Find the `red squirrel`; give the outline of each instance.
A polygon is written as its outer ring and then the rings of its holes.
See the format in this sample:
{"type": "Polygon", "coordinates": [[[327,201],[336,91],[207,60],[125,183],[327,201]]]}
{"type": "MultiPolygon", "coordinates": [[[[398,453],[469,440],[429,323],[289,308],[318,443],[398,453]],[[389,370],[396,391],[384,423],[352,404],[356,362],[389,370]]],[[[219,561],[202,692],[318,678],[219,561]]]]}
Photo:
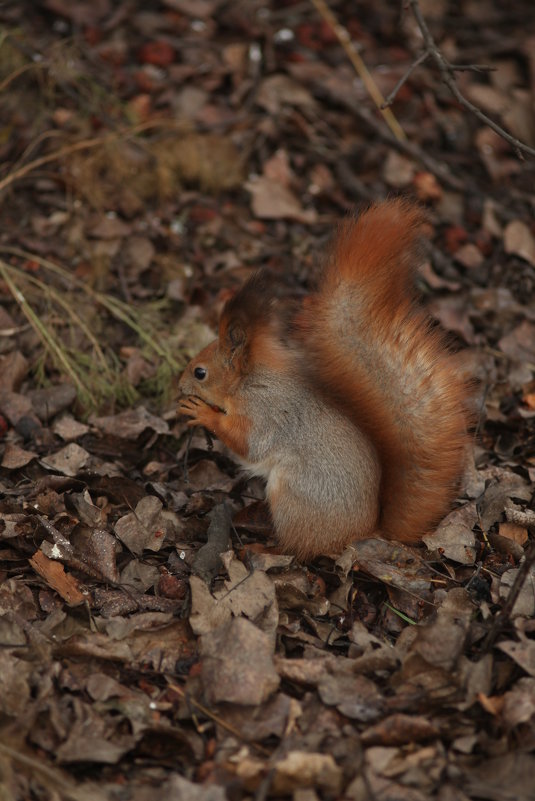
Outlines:
{"type": "Polygon", "coordinates": [[[389,200],[372,206],[356,219],[343,222],[317,288],[292,315],[285,310],[265,275],[257,272],[226,305],[221,315],[218,339],[201,351],[186,368],[179,384],[184,396],[178,410],[190,418],[188,426],[201,425],[220,438],[236,454],[251,473],[263,477],[277,537],[283,550],[307,560],[321,553],[337,552],[354,540],[374,535],[405,542],[416,542],[440,520],[454,499],[467,452],[468,388],[440,332],[432,328],[426,312],[417,304],[413,283],[423,216],[419,208],[403,200],[389,200]]]}

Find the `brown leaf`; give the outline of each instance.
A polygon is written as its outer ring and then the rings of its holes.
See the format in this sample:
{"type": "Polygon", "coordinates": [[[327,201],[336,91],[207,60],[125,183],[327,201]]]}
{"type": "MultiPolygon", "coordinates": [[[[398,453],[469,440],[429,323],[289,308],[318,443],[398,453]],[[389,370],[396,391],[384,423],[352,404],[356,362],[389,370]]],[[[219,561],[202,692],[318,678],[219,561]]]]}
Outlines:
{"type": "Polygon", "coordinates": [[[147,496],[140,500],[134,511],[120,518],[116,523],[114,529],[120,540],[126,544],[130,551],[135,554],[141,554],[144,549],[159,551],[166,539],[172,538],[183,528],[176,515],[163,509],[163,503],[154,496],[147,496]]]}
{"type": "Polygon", "coordinates": [[[1,467],[12,470],[20,468],[26,465],[35,458],[37,458],[37,454],[31,451],[28,451],[12,443],[8,442],[5,447],[2,459],[1,467]]]}
{"type": "Polygon", "coordinates": [[[77,606],[83,603],[87,600],[87,596],[80,591],[78,581],[70,574],[66,574],[62,564],[45,556],[42,551],[37,551],[29,561],[36,572],[43,577],[49,586],[53,589],[71,606],[77,606]]]}
{"type": "Polygon", "coordinates": [[[197,552],[192,564],[192,572],[207,582],[215,577],[222,566],[221,554],[229,549],[230,541],[230,533],[231,519],[229,506],[223,503],[215,506],[210,515],[210,523],[207,534],[207,542],[197,552]]]}
{"type": "Polygon", "coordinates": [[[468,767],[464,770],[463,787],[471,798],[478,798],[490,801],[532,801],[535,797],[533,779],[535,772],[535,758],[532,754],[524,753],[520,751],[509,751],[503,754],[493,754],[491,758],[483,759],[476,764],[468,767]]]}
{"type": "Polygon", "coordinates": [[[41,461],[44,466],[67,476],[74,477],[87,465],[91,457],[87,451],[73,442],[63,448],[55,453],[41,458],[41,461]]]}
{"type": "Polygon", "coordinates": [[[513,728],[521,724],[526,723],[535,718],[535,678],[531,677],[524,677],[519,679],[509,692],[505,693],[502,714],[503,719],[509,728],[513,728]]]}
{"type": "Polygon", "coordinates": [[[323,676],[318,685],[318,692],[323,703],[334,706],[345,716],[363,722],[375,721],[380,715],[382,708],[382,700],[375,683],[363,676],[339,671],[336,671],[332,674],[328,673],[323,676]]]}
{"type": "Polygon", "coordinates": [[[377,538],[368,538],[352,543],[337,561],[337,566],[342,565],[345,559],[352,559],[354,570],[361,570],[378,579],[386,584],[402,590],[406,590],[411,594],[421,597],[426,595],[429,591],[429,571],[417,553],[401,543],[396,543],[377,538]]]}
{"type": "MultiPolygon", "coordinates": [[[[529,617],[535,616],[535,596],[533,590],[535,583],[535,566],[532,566],[510,614],[511,618],[528,616],[529,617]]],[[[503,602],[507,598],[518,573],[518,569],[507,570],[500,576],[498,589],[499,597],[503,602]]]]}
{"type": "Polygon", "coordinates": [[[437,550],[446,557],[462,564],[474,564],[476,555],[474,526],[478,521],[475,503],[471,503],[454,510],[440,523],[435,533],[422,537],[423,541],[430,550],[437,550]]]}
{"type": "Polygon", "coordinates": [[[506,253],[511,253],[519,256],[529,262],[530,264],[535,265],[535,238],[526,224],[519,220],[516,220],[509,223],[506,228],[504,234],[504,245],[506,253]]]}
{"type": "Polygon", "coordinates": [[[111,240],[119,239],[128,236],[131,232],[131,226],[125,223],[114,215],[106,215],[99,218],[95,219],[93,223],[88,227],[90,235],[98,239],[111,240]]]}
{"type": "Polygon", "coordinates": [[[0,357],[0,390],[4,391],[17,392],[20,388],[21,383],[27,374],[29,369],[29,364],[26,358],[18,351],[14,351],[0,357]]]}
{"type": "Polygon", "coordinates": [[[136,440],[145,430],[150,429],[159,434],[167,434],[169,431],[169,426],[161,417],[157,417],[151,414],[142,406],[115,415],[102,417],[94,417],[90,418],[90,422],[98,428],[106,433],[122,438],[132,440],[136,440]]]}
{"type": "Polygon", "coordinates": [[[190,624],[195,634],[203,634],[216,628],[229,621],[232,616],[245,615],[256,622],[263,616],[269,616],[272,610],[277,611],[274,585],[270,578],[260,570],[250,573],[241,562],[234,560],[227,569],[229,573],[229,580],[225,582],[224,588],[211,593],[206,583],[196,576],[190,576],[191,604],[190,624]]]}
{"type": "Polygon", "coordinates": [[[498,716],[501,712],[503,707],[503,696],[488,696],[481,691],[477,696],[478,701],[485,710],[485,711],[494,716],[498,716]]]}
{"type": "Polygon", "coordinates": [[[412,650],[422,656],[428,664],[450,671],[455,666],[462,651],[474,611],[474,606],[466,590],[462,588],[453,588],[446,596],[438,610],[436,618],[428,625],[418,627],[417,635],[413,644],[412,650]]]}
{"type": "Polygon", "coordinates": [[[477,246],[471,243],[467,243],[459,248],[455,253],[455,261],[458,262],[468,269],[479,267],[483,261],[483,255],[477,246]]]}
{"type": "Polygon", "coordinates": [[[70,539],[81,562],[88,566],[91,575],[99,574],[113,583],[119,579],[116,563],[116,553],[117,543],[115,537],[106,530],[99,528],[93,528],[80,523],[73,529],[70,539]]]}
{"type": "Polygon", "coordinates": [[[29,682],[31,671],[31,664],[21,660],[2,648],[0,652],[0,711],[5,715],[14,718],[24,715],[30,699],[30,691],[29,682]]]}
{"type": "Polygon", "coordinates": [[[148,237],[137,236],[133,236],[128,238],[126,245],[125,254],[128,264],[128,272],[137,276],[149,267],[155,254],[155,248],[151,241],[148,237]]]}
{"type": "MultiPolygon", "coordinates": [[[[526,638],[521,641],[504,641],[497,644],[497,647],[505,653],[531,677],[535,677],[535,642],[526,638]]],[[[534,578],[529,583],[531,584],[534,578]]]]}
{"type": "Polygon", "coordinates": [[[48,422],[59,413],[72,405],[76,398],[76,391],[73,385],[67,384],[60,384],[49,388],[33,390],[27,394],[30,399],[35,413],[40,420],[44,422],[48,422]]]}
{"type": "Polygon", "coordinates": [[[273,156],[264,163],[263,168],[263,173],[264,177],[278,184],[283,187],[289,188],[294,180],[294,176],[291,168],[287,151],[282,149],[278,149],[273,156]]]}
{"type": "Polygon", "coordinates": [[[415,716],[399,713],[387,717],[378,723],[366,729],[362,736],[362,742],[364,746],[375,745],[404,745],[408,743],[419,742],[437,738],[440,731],[426,718],[422,716],[415,716]]]}
{"type": "Polygon", "coordinates": [[[210,703],[227,702],[255,706],[266,700],[278,687],[280,680],[273,663],[273,641],[252,623],[244,618],[235,618],[213,631],[202,635],[200,642],[202,658],[202,669],[201,674],[205,696],[210,703]]]}
{"type": "Polygon", "coordinates": [[[286,75],[282,74],[278,74],[267,77],[263,80],[256,94],[256,103],[273,115],[279,113],[285,105],[307,108],[314,108],[315,102],[310,92],[299,83],[286,75]]]}
{"type": "Polygon", "coordinates": [[[410,159],[397,153],[395,150],[389,150],[386,160],[382,169],[384,179],[388,185],[397,188],[402,188],[408,186],[412,181],[416,171],[415,163],[410,159]]]}
{"type": "Polygon", "coordinates": [[[246,187],[252,196],[252,205],[253,213],[260,219],[291,219],[310,224],[316,221],[317,215],[315,209],[305,210],[295,195],[286,187],[264,176],[249,180],[246,187]]]}
{"type": "Polygon", "coordinates": [[[65,414],[54,422],[53,427],[53,432],[66,442],[75,440],[89,432],[90,427],[76,420],[70,414],[65,414]]]}
{"type": "Polygon", "coordinates": [[[33,407],[29,398],[20,394],[4,390],[0,391],[0,409],[9,420],[11,424],[15,426],[22,417],[26,417],[35,421],[37,428],[40,424],[34,412],[33,407]]]}
{"type": "Polygon", "coordinates": [[[528,539],[528,530],[523,526],[514,523],[506,522],[501,522],[499,525],[499,535],[512,540],[516,543],[522,545],[526,543],[528,539]]]}
{"type": "Polygon", "coordinates": [[[501,338],[498,343],[500,349],[509,357],[519,362],[527,362],[531,364],[535,364],[535,324],[527,320],[524,320],[508,334],[501,338]]]}
{"type": "Polygon", "coordinates": [[[275,795],[289,795],[300,788],[317,788],[334,797],[338,796],[341,790],[343,777],[342,769],[337,765],[332,755],[327,754],[292,750],[281,759],[275,763],[272,789],[275,795]]]}
{"type": "Polygon", "coordinates": [[[480,523],[484,531],[488,531],[494,524],[500,521],[504,514],[506,508],[510,503],[511,499],[517,499],[527,501],[531,500],[532,488],[522,477],[516,474],[503,472],[496,479],[488,483],[483,494],[478,500],[478,511],[480,523]]]}

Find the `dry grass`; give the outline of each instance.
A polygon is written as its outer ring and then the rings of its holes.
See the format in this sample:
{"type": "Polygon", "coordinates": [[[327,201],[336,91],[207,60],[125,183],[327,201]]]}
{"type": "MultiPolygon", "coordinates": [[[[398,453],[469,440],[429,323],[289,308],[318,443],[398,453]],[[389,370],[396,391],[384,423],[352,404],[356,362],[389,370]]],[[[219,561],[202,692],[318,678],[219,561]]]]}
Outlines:
{"type": "MultiPolygon", "coordinates": [[[[76,388],[80,404],[87,413],[108,406],[125,406],[134,402],[142,392],[160,402],[167,402],[171,395],[175,377],[183,367],[184,359],[175,357],[163,336],[148,320],[154,315],[143,314],[143,309],[127,304],[108,294],[97,291],[75,278],[61,266],[36,254],[9,247],[1,247],[0,251],[23,263],[29,260],[41,266],[43,278],[26,272],[19,266],[0,258],[0,274],[9,292],[43,345],[46,354],[54,368],[66,375],[76,388]],[[155,377],[137,389],[129,383],[122,365],[114,350],[104,346],[81,311],[85,306],[118,321],[135,333],[147,356],[156,366],[155,377]],[[54,278],[61,278],[63,286],[60,290],[54,284],[54,278]]],[[[46,374],[46,359],[38,358],[36,362],[36,373],[43,382],[46,374]]]]}

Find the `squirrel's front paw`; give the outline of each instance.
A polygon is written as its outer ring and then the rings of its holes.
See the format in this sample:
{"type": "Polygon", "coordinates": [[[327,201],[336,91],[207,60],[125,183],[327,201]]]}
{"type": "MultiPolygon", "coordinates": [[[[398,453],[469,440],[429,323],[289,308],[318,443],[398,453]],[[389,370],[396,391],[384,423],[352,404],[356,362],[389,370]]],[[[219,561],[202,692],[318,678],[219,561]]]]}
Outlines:
{"type": "Polygon", "coordinates": [[[190,418],[187,425],[190,427],[198,425],[203,426],[212,432],[216,426],[216,421],[217,417],[220,413],[202,399],[195,396],[191,396],[183,399],[179,403],[178,412],[190,418]]]}

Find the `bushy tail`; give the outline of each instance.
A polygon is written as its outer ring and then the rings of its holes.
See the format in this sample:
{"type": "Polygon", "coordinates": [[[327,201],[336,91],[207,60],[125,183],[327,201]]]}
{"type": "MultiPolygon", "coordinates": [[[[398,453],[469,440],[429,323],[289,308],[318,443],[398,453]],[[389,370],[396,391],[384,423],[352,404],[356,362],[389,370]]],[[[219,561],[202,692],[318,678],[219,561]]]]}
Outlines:
{"type": "Polygon", "coordinates": [[[419,540],[445,513],[455,495],[466,454],[467,440],[467,385],[457,370],[440,333],[431,329],[428,317],[415,301],[413,274],[418,261],[417,247],[423,220],[421,210],[400,200],[391,200],[371,207],[356,220],[346,222],[339,233],[319,291],[310,300],[298,320],[308,353],[313,352],[312,379],[318,388],[362,429],[367,432],[378,449],[382,468],[380,529],[385,536],[404,541],[419,540]]]}

